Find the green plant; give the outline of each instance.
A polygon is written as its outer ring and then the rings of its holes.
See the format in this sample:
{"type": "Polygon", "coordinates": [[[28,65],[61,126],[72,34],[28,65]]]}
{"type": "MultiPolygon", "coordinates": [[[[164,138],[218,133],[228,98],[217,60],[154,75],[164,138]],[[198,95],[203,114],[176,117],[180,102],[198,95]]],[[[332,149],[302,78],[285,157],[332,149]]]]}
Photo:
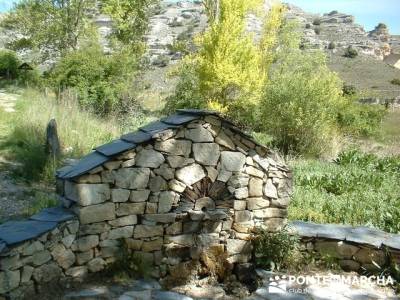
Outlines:
{"type": "Polygon", "coordinates": [[[379,158],[375,155],[363,153],[357,150],[349,150],[340,154],[334,163],[318,161],[298,161],[294,164],[295,184],[295,193],[289,209],[289,218],[293,220],[302,220],[320,223],[339,223],[353,225],[365,225],[379,228],[388,232],[400,232],[399,222],[400,216],[400,189],[397,183],[400,179],[400,157],[379,158]]]}
{"type": "Polygon", "coordinates": [[[316,26],[322,25],[321,24],[321,19],[320,18],[316,18],[314,19],[312,24],[316,26]]]}
{"type": "Polygon", "coordinates": [[[10,50],[0,50],[0,76],[2,77],[3,76],[7,78],[5,79],[14,79],[17,77],[18,71],[18,67],[20,63],[18,58],[15,52],[10,50]]]}
{"type": "Polygon", "coordinates": [[[121,239],[120,242],[121,245],[118,254],[117,260],[108,268],[107,272],[111,274],[112,276],[119,275],[123,276],[124,274],[130,278],[149,278],[151,274],[152,268],[152,262],[146,258],[146,256],[141,253],[139,253],[130,249],[128,244],[125,240],[121,239]]]}
{"type": "Polygon", "coordinates": [[[54,207],[60,204],[55,195],[48,194],[43,192],[36,192],[34,198],[35,198],[32,204],[25,210],[24,214],[27,216],[31,216],[39,212],[43,209],[45,208],[54,207]]]}
{"type": "Polygon", "coordinates": [[[260,266],[272,270],[279,270],[290,267],[288,263],[293,261],[292,258],[299,246],[299,238],[296,234],[291,233],[288,226],[285,226],[282,230],[275,232],[269,232],[265,229],[259,227],[256,233],[256,237],[254,241],[256,262],[260,266]]]}
{"type": "Polygon", "coordinates": [[[315,34],[319,35],[321,31],[321,28],[319,27],[315,27],[314,30],[315,34]]]}
{"type": "Polygon", "coordinates": [[[353,96],[357,94],[357,89],[354,85],[348,84],[344,84],[343,87],[343,94],[346,96],[353,96]]]}
{"type": "MultiPolygon", "coordinates": [[[[135,53],[127,48],[123,48],[111,55],[105,55],[99,45],[95,45],[84,47],[79,50],[70,53],[62,58],[50,74],[50,80],[56,91],[71,90],[76,93],[78,99],[81,106],[86,109],[100,115],[106,115],[119,109],[124,95],[129,95],[128,92],[131,82],[138,68],[138,60],[135,53]]],[[[133,103],[136,99],[131,99],[133,103]]]]}
{"type": "Polygon", "coordinates": [[[358,56],[358,51],[354,48],[351,46],[347,47],[344,53],[344,56],[350,58],[354,58],[358,56]]]}
{"type": "Polygon", "coordinates": [[[335,42],[331,41],[328,45],[328,49],[331,50],[335,49],[336,47],[336,46],[335,42]]]}
{"type": "Polygon", "coordinates": [[[309,23],[308,22],[305,26],[306,29],[310,29],[311,28],[311,24],[309,23]]]}
{"type": "Polygon", "coordinates": [[[390,82],[391,84],[396,85],[400,85],[400,78],[394,78],[396,79],[392,79],[390,82]]]}
{"type": "Polygon", "coordinates": [[[338,127],[335,119],[340,107],[344,100],[341,94],[342,83],[335,73],[331,72],[326,65],[323,53],[316,51],[291,50],[276,66],[270,74],[270,82],[266,85],[264,96],[260,110],[263,129],[274,137],[274,141],[277,147],[287,154],[291,152],[312,155],[318,155],[333,150],[333,143],[338,133],[338,127]]]}

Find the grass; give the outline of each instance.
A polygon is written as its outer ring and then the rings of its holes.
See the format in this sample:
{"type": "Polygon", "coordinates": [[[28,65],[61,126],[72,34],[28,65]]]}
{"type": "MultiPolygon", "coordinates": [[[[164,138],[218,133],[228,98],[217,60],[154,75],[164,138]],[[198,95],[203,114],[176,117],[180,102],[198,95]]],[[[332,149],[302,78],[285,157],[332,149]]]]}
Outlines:
{"type": "Polygon", "coordinates": [[[391,144],[399,145],[400,148],[400,109],[396,108],[398,109],[393,109],[389,111],[387,115],[382,124],[381,129],[378,134],[375,138],[379,141],[383,142],[390,145],[391,144]]]}
{"type": "Polygon", "coordinates": [[[295,193],[289,209],[289,219],[296,220],[312,221],[319,223],[338,223],[356,225],[365,225],[381,229],[388,232],[400,232],[400,179],[400,157],[380,158],[371,154],[363,154],[355,150],[342,153],[335,163],[325,162],[314,160],[298,160],[293,163],[295,178],[295,193]]]}
{"type": "Polygon", "coordinates": [[[16,175],[29,181],[39,181],[52,183],[54,179],[54,173],[60,164],[51,160],[45,152],[45,130],[50,119],[55,118],[57,123],[59,136],[62,146],[64,157],[79,158],[88,153],[94,148],[120,136],[123,132],[133,130],[143,123],[148,121],[148,117],[137,118],[133,115],[131,119],[124,119],[123,123],[115,117],[99,118],[88,112],[82,111],[74,101],[64,101],[60,104],[53,96],[46,96],[34,90],[25,90],[17,104],[16,113],[10,114],[0,111],[0,128],[4,129],[0,143],[0,153],[9,160],[20,163],[21,167],[17,170],[16,175]]]}

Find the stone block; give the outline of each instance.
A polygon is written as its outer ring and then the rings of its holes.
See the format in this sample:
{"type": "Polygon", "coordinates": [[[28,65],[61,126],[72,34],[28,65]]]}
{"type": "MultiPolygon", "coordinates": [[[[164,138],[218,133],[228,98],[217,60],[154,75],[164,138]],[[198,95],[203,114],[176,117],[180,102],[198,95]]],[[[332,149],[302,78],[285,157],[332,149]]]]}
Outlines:
{"type": "Polygon", "coordinates": [[[263,180],[259,178],[252,177],[249,182],[249,196],[252,197],[258,197],[263,196],[263,180]]]}
{"type": "Polygon", "coordinates": [[[241,254],[247,254],[251,253],[252,249],[251,242],[242,240],[231,239],[227,239],[226,250],[227,248],[228,255],[241,254]]]}
{"type": "Polygon", "coordinates": [[[114,219],[116,220],[109,221],[109,224],[114,227],[119,227],[133,225],[137,224],[137,216],[135,215],[129,215],[120,218],[114,219]]]}
{"type": "Polygon", "coordinates": [[[134,226],[124,226],[126,227],[122,227],[114,229],[111,230],[108,235],[108,239],[112,239],[111,240],[115,239],[128,238],[132,237],[134,228],[134,226]]]}
{"type": "Polygon", "coordinates": [[[251,221],[253,217],[253,213],[247,210],[242,210],[244,211],[235,211],[235,215],[234,218],[235,222],[239,223],[251,221]]]}
{"type": "Polygon", "coordinates": [[[191,165],[181,168],[176,171],[176,175],[177,179],[189,186],[190,186],[199,181],[206,176],[206,175],[203,169],[200,165],[196,164],[191,164],[191,165]]]}
{"type": "Polygon", "coordinates": [[[174,191],[180,193],[184,192],[185,188],[186,190],[186,185],[183,183],[175,179],[174,179],[170,181],[169,182],[169,188],[174,191]]]}
{"type": "Polygon", "coordinates": [[[249,194],[249,191],[247,187],[244,187],[240,188],[234,190],[234,195],[236,199],[244,199],[248,198],[249,194]]]}
{"type": "Polygon", "coordinates": [[[78,203],[82,206],[87,206],[102,203],[110,199],[110,189],[108,184],[76,184],[66,180],[65,187],[65,197],[78,203]]]}
{"type": "Polygon", "coordinates": [[[272,208],[263,208],[265,209],[253,210],[254,216],[256,218],[264,219],[265,218],[283,218],[287,216],[287,211],[286,209],[272,208]]]}
{"type": "Polygon", "coordinates": [[[215,208],[215,201],[208,197],[204,197],[196,200],[194,210],[199,211],[203,211],[214,210],[215,208]]]}
{"type": "Polygon", "coordinates": [[[159,168],[154,170],[154,173],[161,176],[166,180],[170,180],[174,178],[175,174],[175,170],[171,168],[166,164],[162,164],[159,168]]]}
{"type": "Polygon", "coordinates": [[[194,143],[193,146],[193,153],[195,161],[203,165],[210,166],[216,166],[218,162],[220,156],[219,145],[214,143],[194,143]]]}
{"type": "MultiPolygon", "coordinates": [[[[38,283],[45,283],[50,282],[59,278],[60,278],[61,274],[61,269],[54,263],[49,263],[51,264],[46,264],[39,267],[34,270],[33,275],[33,279],[38,283]]],[[[68,271],[72,269],[67,269],[66,274],[68,271]]]]}
{"type": "Polygon", "coordinates": [[[165,236],[164,239],[165,239],[164,242],[168,244],[168,243],[172,243],[184,246],[192,246],[194,243],[193,235],[191,234],[184,234],[180,235],[170,236],[165,236]]]}
{"type": "Polygon", "coordinates": [[[129,201],[134,202],[144,202],[148,200],[150,194],[150,190],[132,190],[130,194],[129,201]]]}
{"type": "Polygon", "coordinates": [[[122,189],[116,188],[118,189],[112,189],[111,192],[111,198],[112,202],[127,202],[129,198],[131,191],[126,189],[122,189]]]}
{"type": "Polygon", "coordinates": [[[118,170],[114,174],[115,180],[115,184],[117,187],[131,189],[145,189],[149,181],[150,173],[150,168],[123,168],[118,170]]]}
{"type": "Polygon", "coordinates": [[[176,214],[174,213],[164,213],[162,214],[145,214],[144,216],[145,220],[146,220],[158,223],[171,223],[175,222],[176,216],[176,214]]]}
{"type": "Polygon", "coordinates": [[[240,152],[222,151],[221,154],[221,168],[227,171],[235,172],[239,172],[242,170],[246,160],[246,156],[240,152]]]}
{"type": "Polygon", "coordinates": [[[77,250],[81,252],[84,252],[89,250],[99,245],[99,237],[96,235],[90,235],[88,236],[82,237],[76,240],[77,250]]]}
{"type": "Polygon", "coordinates": [[[93,250],[89,250],[89,251],[77,253],[76,258],[77,264],[79,265],[83,265],[90,261],[93,257],[93,250]]]}
{"type": "MultiPolygon", "coordinates": [[[[249,175],[260,178],[263,178],[264,174],[264,172],[252,166],[248,166],[245,168],[245,172],[249,175]]],[[[247,157],[246,159],[246,163],[247,163],[247,159],[251,159],[251,157],[247,157]]],[[[253,163],[252,161],[251,163],[253,163]]]]}
{"type": "Polygon", "coordinates": [[[156,177],[152,177],[149,182],[149,187],[152,192],[158,192],[162,191],[167,190],[168,186],[168,185],[165,179],[161,176],[154,176],[156,177]]]}
{"type": "Polygon", "coordinates": [[[44,245],[39,241],[33,241],[23,249],[22,254],[25,256],[33,255],[35,253],[39,251],[45,250],[44,249],[44,245]]]}
{"type": "Polygon", "coordinates": [[[271,198],[276,199],[278,198],[277,189],[276,187],[273,183],[271,179],[268,179],[265,185],[264,184],[263,192],[265,196],[271,198]]]}
{"type": "Polygon", "coordinates": [[[20,283],[20,272],[21,271],[18,270],[14,271],[10,271],[0,272],[0,294],[4,294],[18,287],[20,283]]]}
{"type": "Polygon", "coordinates": [[[95,273],[93,272],[98,272],[104,269],[106,265],[106,262],[100,256],[89,261],[87,265],[89,272],[95,273]]]}
{"type": "Polygon", "coordinates": [[[75,255],[70,249],[66,249],[64,245],[62,244],[57,244],[54,248],[51,253],[54,259],[58,264],[60,266],[64,269],[67,269],[72,266],[75,262],[75,255]]]}
{"type": "Polygon", "coordinates": [[[203,143],[215,141],[212,135],[207,129],[200,125],[199,124],[196,128],[190,129],[186,129],[185,132],[185,138],[188,139],[189,139],[195,143],[203,143]]]}
{"type": "Polygon", "coordinates": [[[252,210],[256,210],[265,208],[269,207],[270,203],[270,201],[262,198],[248,198],[247,201],[247,209],[252,210]]]}
{"type": "Polygon", "coordinates": [[[134,231],[134,237],[135,239],[142,238],[153,237],[158,236],[162,236],[164,231],[162,226],[138,225],[136,225],[134,231]]]}
{"type": "Polygon", "coordinates": [[[115,205],[112,203],[103,203],[105,204],[101,204],[93,205],[81,208],[78,211],[79,219],[81,224],[86,224],[95,223],[99,222],[112,220],[115,219],[115,205]]]}
{"type": "Polygon", "coordinates": [[[145,202],[140,202],[138,203],[121,203],[117,209],[116,212],[117,216],[135,215],[139,215],[144,214],[145,210],[146,204],[145,202]]]}
{"type": "Polygon", "coordinates": [[[230,137],[228,137],[224,131],[220,131],[220,132],[215,139],[215,142],[222,146],[227,148],[231,150],[235,150],[235,146],[230,137]]]}
{"type": "Polygon", "coordinates": [[[174,155],[178,155],[189,156],[189,155],[191,151],[191,146],[192,142],[191,141],[183,140],[169,139],[169,140],[157,142],[155,144],[155,149],[159,151],[174,155]]]}
{"type": "Polygon", "coordinates": [[[135,160],[136,160],[136,166],[150,168],[158,168],[165,160],[164,156],[160,153],[159,152],[152,149],[143,149],[137,153],[135,160]]]}
{"type": "Polygon", "coordinates": [[[163,191],[165,192],[161,192],[159,196],[158,207],[158,213],[166,213],[170,211],[175,200],[176,195],[174,192],[170,191],[163,191]]]}
{"type": "Polygon", "coordinates": [[[169,235],[177,235],[182,233],[182,227],[183,229],[182,222],[176,222],[170,225],[166,228],[166,234],[169,235]]]}
{"type": "Polygon", "coordinates": [[[246,208],[247,202],[242,200],[234,200],[233,203],[234,210],[245,210],[246,208]]]}
{"type": "Polygon", "coordinates": [[[154,251],[161,250],[163,245],[163,238],[161,237],[151,241],[145,241],[143,242],[141,250],[145,252],[150,252],[154,251]]]}
{"type": "Polygon", "coordinates": [[[32,262],[34,266],[40,266],[51,260],[51,255],[49,251],[45,250],[37,252],[33,255],[32,262]]]}

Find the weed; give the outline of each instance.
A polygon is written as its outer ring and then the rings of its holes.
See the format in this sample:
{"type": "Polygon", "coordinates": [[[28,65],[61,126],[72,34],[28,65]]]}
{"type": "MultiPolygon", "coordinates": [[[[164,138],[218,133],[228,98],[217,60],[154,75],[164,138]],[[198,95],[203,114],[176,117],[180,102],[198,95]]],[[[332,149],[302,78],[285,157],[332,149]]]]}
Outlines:
{"type": "Polygon", "coordinates": [[[54,195],[50,195],[46,193],[42,192],[36,192],[35,195],[35,199],[31,205],[24,211],[24,215],[29,216],[31,216],[41,211],[42,209],[52,207],[59,205],[59,202],[54,195]]]}

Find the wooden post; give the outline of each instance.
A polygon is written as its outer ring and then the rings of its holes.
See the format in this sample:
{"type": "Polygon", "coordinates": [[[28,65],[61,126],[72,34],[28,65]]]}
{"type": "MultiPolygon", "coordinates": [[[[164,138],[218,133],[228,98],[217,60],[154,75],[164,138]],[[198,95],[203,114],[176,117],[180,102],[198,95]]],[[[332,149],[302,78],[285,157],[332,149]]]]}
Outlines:
{"type": "Polygon", "coordinates": [[[58,135],[57,128],[57,124],[55,119],[51,119],[48,124],[47,126],[46,133],[46,153],[47,153],[52,156],[53,159],[55,160],[61,157],[61,148],[58,135]]]}

